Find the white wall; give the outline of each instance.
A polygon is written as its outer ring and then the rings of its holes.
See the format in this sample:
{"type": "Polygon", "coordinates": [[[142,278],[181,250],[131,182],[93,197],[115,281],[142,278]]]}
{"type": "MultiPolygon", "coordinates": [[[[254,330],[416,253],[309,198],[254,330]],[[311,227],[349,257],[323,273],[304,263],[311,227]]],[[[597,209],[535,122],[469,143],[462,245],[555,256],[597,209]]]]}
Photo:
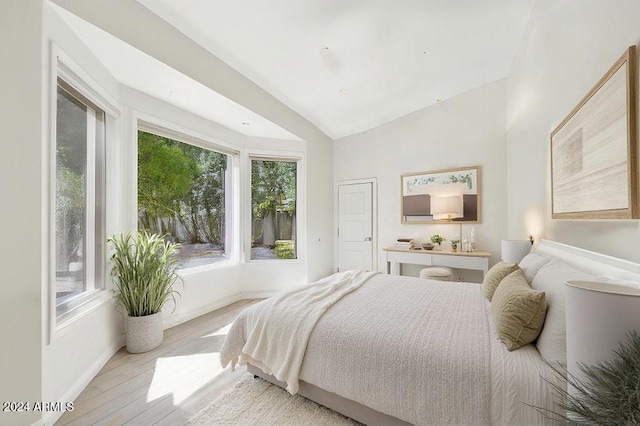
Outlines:
{"type": "MultiPolygon", "coordinates": [[[[3,57],[3,64],[0,68],[0,80],[5,82],[0,99],[0,128],[2,132],[2,154],[0,158],[0,186],[2,237],[0,248],[0,263],[2,271],[2,306],[0,324],[2,343],[0,355],[0,401],[39,401],[43,398],[40,386],[42,378],[41,354],[42,350],[41,293],[43,276],[41,267],[42,225],[41,211],[43,206],[41,183],[42,173],[42,117],[41,104],[43,92],[42,75],[42,5],[40,0],[13,0],[2,6],[0,47],[3,57]]],[[[39,417],[37,413],[12,413],[0,412],[0,424],[32,423],[39,417]]]]}
{"type": "Polygon", "coordinates": [[[334,244],[333,239],[334,235],[333,218],[333,188],[332,177],[334,165],[332,157],[333,153],[332,144],[322,140],[308,140],[307,145],[307,256],[308,262],[307,281],[312,282],[333,272],[333,250],[334,244]]]}
{"type": "Polygon", "coordinates": [[[640,40],[640,26],[638,22],[640,3],[636,0],[618,0],[614,2],[598,0],[537,0],[528,29],[508,77],[507,126],[508,161],[508,233],[510,238],[522,238],[529,234],[640,262],[640,250],[638,250],[639,221],[600,221],[552,220],[550,210],[550,186],[549,137],[551,132],[577,104],[623,53],[629,45],[637,44],[640,40]]]}
{"type": "MultiPolygon", "coordinates": [[[[492,252],[492,263],[500,258],[500,240],[506,236],[506,152],[505,119],[506,81],[500,80],[398,119],[368,131],[338,140],[334,142],[334,181],[376,177],[378,184],[378,270],[386,270],[382,248],[393,245],[397,237],[410,237],[418,241],[424,241],[434,234],[441,234],[450,241],[459,235],[459,225],[400,224],[400,175],[407,173],[477,165],[481,167],[481,194],[482,200],[481,223],[474,225],[479,249],[492,252]]],[[[465,279],[480,281],[482,276],[468,271],[463,274],[465,279]]],[[[417,275],[420,268],[405,268],[407,275],[417,275]]],[[[463,233],[468,234],[472,225],[465,225],[463,233]]]]}
{"type": "MultiPolygon", "coordinates": [[[[122,317],[117,311],[113,300],[108,300],[54,333],[47,344],[48,326],[47,306],[49,302],[48,281],[45,281],[42,304],[42,311],[45,316],[43,327],[46,331],[43,336],[44,342],[42,350],[42,401],[65,402],[72,402],[104,364],[122,346],[123,338],[122,317]]],[[[46,118],[50,113],[50,103],[48,93],[50,85],[56,82],[49,82],[49,64],[50,45],[52,41],[61,49],[107,94],[117,100],[119,93],[119,85],[93,54],[82,42],[64,23],[52,9],[48,3],[44,1],[43,20],[43,55],[46,59],[41,71],[45,77],[46,96],[43,105],[46,118]]],[[[116,140],[110,142],[107,155],[107,192],[109,211],[107,215],[106,229],[109,234],[119,228],[122,215],[120,210],[121,204],[117,198],[119,181],[116,164],[120,162],[120,144],[119,125],[113,129],[116,140]]],[[[43,412],[43,421],[50,425],[61,413],[59,412],[43,412]]],[[[45,266],[49,255],[45,239],[43,243],[43,261],[45,266]]],[[[43,127],[46,148],[50,146],[49,132],[47,126],[43,127]]],[[[45,179],[41,190],[48,191],[50,182],[45,179]]],[[[42,214],[45,219],[51,214],[45,209],[42,214]]],[[[46,269],[42,270],[46,277],[46,269]]]]}

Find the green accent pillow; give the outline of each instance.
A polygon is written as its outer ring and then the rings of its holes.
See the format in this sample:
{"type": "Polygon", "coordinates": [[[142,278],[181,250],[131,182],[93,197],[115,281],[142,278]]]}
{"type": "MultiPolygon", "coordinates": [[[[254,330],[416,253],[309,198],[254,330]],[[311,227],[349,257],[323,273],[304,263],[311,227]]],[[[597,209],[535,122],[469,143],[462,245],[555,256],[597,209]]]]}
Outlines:
{"type": "Polygon", "coordinates": [[[518,269],[503,279],[494,294],[491,304],[492,312],[499,337],[510,351],[514,350],[535,340],[540,333],[544,324],[547,306],[545,292],[531,289],[522,270],[518,269]]]}
{"type": "Polygon", "coordinates": [[[508,264],[500,261],[491,268],[484,277],[483,284],[483,293],[486,298],[491,301],[495,291],[502,280],[513,272],[519,269],[518,264],[508,264]]]}

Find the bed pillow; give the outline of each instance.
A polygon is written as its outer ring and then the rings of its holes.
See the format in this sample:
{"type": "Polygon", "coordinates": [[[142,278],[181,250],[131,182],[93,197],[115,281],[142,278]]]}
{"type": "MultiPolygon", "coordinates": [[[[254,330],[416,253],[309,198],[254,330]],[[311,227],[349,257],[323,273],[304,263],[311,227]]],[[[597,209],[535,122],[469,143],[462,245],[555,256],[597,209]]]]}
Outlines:
{"type": "Polygon", "coordinates": [[[503,279],[510,274],[518,269],[518,264],[508,264],[500,261],[491,268],[487,273],[484,278],[482,286],[483,286],[483,293],[486,298],[491,301],[495,291],[498,286],[503,279]]]}
{"type": "Polygon", "coordinates": [[[541,268],[551,260],[549,257],[541,256],[534,253],[530,253],[523,258],[519,263],[519,267],[523,270],[528,283],[532,283],[536,275],[541,268]]]}
{"type": "Polygon", "coordinates": [[[503,279],[494,294],[491,304],[492,313],[499,337],[506,346],[509,352],[534,341],[539,335],[544,323],[547,305],[544,292],[532,289],[527,282],[522,270],[518,269],[503,279]]]}
{"type": "Polygon", "coordinates": [[[532,282],[532,289],[545,292],[548,306],[545,324],[536,343],[536,347],[540,353],[548,362],[566,364],[566,331],[565,308],[565,281],[570,280],[578,280],[593,281],[594,277],[576,269],[559,259],[553,259],[541,268],[532,282]]]}

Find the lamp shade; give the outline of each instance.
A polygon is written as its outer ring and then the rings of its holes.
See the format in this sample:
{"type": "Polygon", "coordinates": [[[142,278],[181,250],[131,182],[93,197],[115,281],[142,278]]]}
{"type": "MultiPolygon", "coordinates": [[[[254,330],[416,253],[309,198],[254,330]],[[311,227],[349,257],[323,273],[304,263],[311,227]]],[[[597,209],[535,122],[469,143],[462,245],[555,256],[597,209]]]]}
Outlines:
{"type": "Polygon", "coordinates": [[[576,363],[581,363],[591,366],[601,361],[607,361],[613,358],[615,350],[619,348],[620,343],[624,342],[629,331],[635,330],[640,332],[640,288],[623,286],[609,283],[581,281],[566,281],[566,330],[567,352],[567,366],[569,373],[580,379],[584,378],[576,363]]]}
{"type": "Polygon", "coordinates": [[[451,196],[431,196],[431,210],[430,212],[434,220],[450,219],[463,217],[463,199],[462,195],[455,195],[451,196]]]}
{"type": "Polygon", "coordinates": [[[526,255],[530,253],[532,246],[530,240],[502,240],[501,245],[501,253],[503,262],[508,263],[519,263],[526,255]]]}

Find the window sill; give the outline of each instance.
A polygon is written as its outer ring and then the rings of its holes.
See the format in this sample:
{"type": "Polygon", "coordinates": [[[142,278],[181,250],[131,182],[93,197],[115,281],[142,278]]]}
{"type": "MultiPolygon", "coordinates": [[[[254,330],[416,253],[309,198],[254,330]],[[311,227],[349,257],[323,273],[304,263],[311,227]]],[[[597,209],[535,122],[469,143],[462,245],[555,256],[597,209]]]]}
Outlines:
{"type": "Polygon", "coordinates": [[[212,271],[228,269],[232,267],[238,266],[238,261],[232,258],[226,260],[204,265],[187,268],[180,269],[175,272],[181,277],[186,277],[192,275],[199,274],[205,272],[212,272],[212,271]]]}
{"type": "Polygon", "coordinates": [[[73,306],[68,307],[65,311],[56,316],[56,324],[55,331],[58,332],[65,328],[99,307],[115,298],[114,294],[110,291],[106,290],[94,290],[83,296],[81,300],[73,306]]]}
{"type": "Polygon", "coordinates": [[[249,259],[247,263],[258,264],[303,264],[305,263],[303,259],[253,259],[255,260],[249,259]]]}

